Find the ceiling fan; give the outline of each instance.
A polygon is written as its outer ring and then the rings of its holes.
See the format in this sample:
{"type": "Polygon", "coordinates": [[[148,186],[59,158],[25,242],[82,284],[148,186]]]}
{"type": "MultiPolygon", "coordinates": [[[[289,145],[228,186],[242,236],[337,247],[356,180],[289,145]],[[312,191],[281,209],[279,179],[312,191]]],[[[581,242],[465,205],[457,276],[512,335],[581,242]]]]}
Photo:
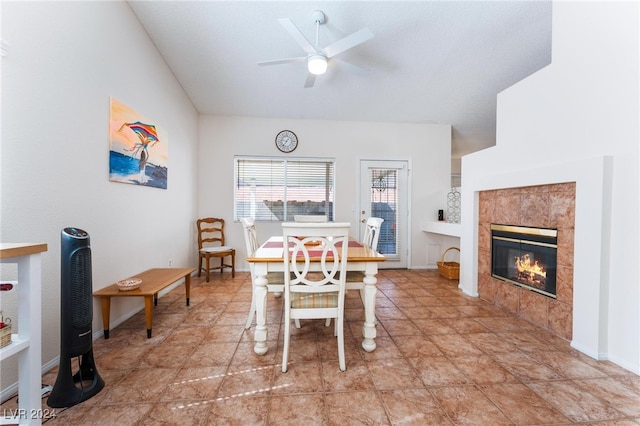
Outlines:
{"type": "Polygon", "coordinates": [[[356,73],[366,73],[367,69],[337,58],[335,56],[368,40],[374,37],[373,33],[366,27],[349,35],[329,45],[322,49],[319,48],[319,27],[326,21],[324,12],[317,10],[312,13],[312,18],[316,26],[316,43],[314,47],[289,18],[281,18],[277,20],[305,52],[306,56],[258,62],[257,64],[261,66],[282,64],[296,62],[306,62],[308,72],[304,87],[308,88],[313,86],[317,75],[324,74],[327,69],[329,60],[340,64],[340,66],[347,68],[356,73]]]}

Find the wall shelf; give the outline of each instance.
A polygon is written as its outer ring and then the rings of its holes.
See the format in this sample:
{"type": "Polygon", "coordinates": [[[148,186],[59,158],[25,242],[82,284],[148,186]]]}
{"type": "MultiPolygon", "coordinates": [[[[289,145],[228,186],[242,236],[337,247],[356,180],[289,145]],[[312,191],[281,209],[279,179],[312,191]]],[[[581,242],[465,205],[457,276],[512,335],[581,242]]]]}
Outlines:
{"type": "Polygon", "coordinates": [[[462,225],[458,223],[450,223],[442,221],[430,221],[422,223],[422,231],[432,233],[450,236],[457,237],[461,237],[462,231],[462,225]]]}
{"type": "Polygon", "coordinates": [[[0,349],[0,360],[8,358],[16,354],[25,349],[29,346],[29,339],[20,339],[18,334],[11,334],[11,343],[8,345],[0,349]]]}
{"type": "Polygon", "coordinates": [[[16,287],[18,295],[18,333],[12,334],[12,340],[10,344],[0,349],[0,361],[13,356],[19,357],[18,385],[19,405],[16,416],[12,417],[0,416],[0,423],[38,425],[42,424],[42,418],[38,414],[42,412],[41,405],[41,271],[41,253],[47,251],[47,244],[14,244],[0,243],[0,262],[18,264],[18,279],[16,287]]]}

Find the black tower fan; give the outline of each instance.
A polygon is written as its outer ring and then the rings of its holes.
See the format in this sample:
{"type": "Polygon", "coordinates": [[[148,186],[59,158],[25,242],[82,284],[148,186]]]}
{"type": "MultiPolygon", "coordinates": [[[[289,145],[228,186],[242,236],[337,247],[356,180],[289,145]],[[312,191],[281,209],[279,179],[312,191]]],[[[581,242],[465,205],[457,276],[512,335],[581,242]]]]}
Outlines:
{"type": "Polygon", "coordinates": [[[104,382],[96,370],[93,354],[92,341],[92,325],[93,315],[92,292],[92,271],[90,241],[88,233],[78,228],[64,228],[61,233],[61,339],[59,369],[55,384],[47,401],[48,406],[56,408],[70,407],[88,399],[97,394],[104,386],[104,382]],[[79,368],[76,374],[72,373],[72,361],[73,357],[78,357],[79,368]]]}

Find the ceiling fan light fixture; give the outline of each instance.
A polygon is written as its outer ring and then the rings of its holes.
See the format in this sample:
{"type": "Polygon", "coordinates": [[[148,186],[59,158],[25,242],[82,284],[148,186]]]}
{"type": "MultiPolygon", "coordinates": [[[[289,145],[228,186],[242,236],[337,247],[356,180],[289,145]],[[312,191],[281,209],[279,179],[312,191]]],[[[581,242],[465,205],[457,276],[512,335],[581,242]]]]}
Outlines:
{"type": "Polygon", "coordinates": [[[309,55],[308,60],[308,71],[312,74],[317,75],[321,75],[325,73],[327,69],[327,58],[321,55],[309,55]]]}

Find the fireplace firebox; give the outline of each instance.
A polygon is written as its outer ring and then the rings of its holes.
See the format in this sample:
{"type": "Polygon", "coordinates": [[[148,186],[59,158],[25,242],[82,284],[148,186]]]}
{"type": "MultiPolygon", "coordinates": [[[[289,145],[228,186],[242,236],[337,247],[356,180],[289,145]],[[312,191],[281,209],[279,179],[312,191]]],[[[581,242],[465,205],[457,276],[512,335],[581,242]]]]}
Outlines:
{"type": "Polygon", "coordinates": [[[491,271],[492,277],[530,290],[555,299],[556,293],[557,243],[557,229],[539,228],[495,224],[491,224],[491,240],[492,244],[491,271]]]}

